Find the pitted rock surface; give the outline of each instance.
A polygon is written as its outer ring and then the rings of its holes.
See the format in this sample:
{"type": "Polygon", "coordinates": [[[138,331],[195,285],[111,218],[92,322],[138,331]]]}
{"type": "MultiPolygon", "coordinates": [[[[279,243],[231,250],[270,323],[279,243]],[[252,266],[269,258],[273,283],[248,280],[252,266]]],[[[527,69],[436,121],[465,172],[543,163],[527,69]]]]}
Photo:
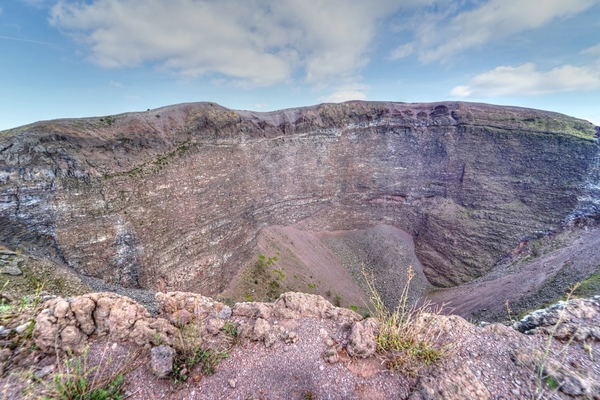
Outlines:
{"type": "Polygon", "coordinates": [[[179,337],[179,327],[195,322],[199,337],[208,336],[216,336],[213,341],[216,346],[224,334],[223,329],[227,319],[237,317],[237,321],[243,321],[239,329],[239,337],[266,342],[269,346],[279,339],[286,340],[285,329],[271,324],[268,320],[273,318],[296,319],[309,316],[328,319],[338,322],[355,322],[361,319],[360,315],[351,310],[335,307],[320,296],[301,293],[285,293],[274,303],[237,303],[231,316],[231,309],[222,303],[198,294],[181,292],[157,293],[156,296],[160,314],[156,316],[151,315],[144,307],[129,298],[111,293],[105,292],[88,294],[68,299],[56,298],[46,302],[43,309],[35,319],[34,336],[38,347],[49,354],[59,349],[81,353],[91,338],[99,336],[107,336],[116,341],[130,341],[140,345],[176,345],[179,337]]]}
{"type": "MultiPolygon", "coordinates": [[[[352,312],[337,310],[317,295],[286,293],[275,303],[242,303],[234,306],[232,316],[226,320],[219,317],[224,307],[221,303],[197,294],[177,292],[157,295],[163,314],[154,316],[128,298],[108,293],[95,293],[68,299],[55,298],[46,302],[36,321],[35,339],[40,349],[52,354],[68,349],[78,352],[89,344],[92,357],[102,357],[116,349],[115,357],[127,357],[125,351],[152,346],[149,362],[143,362],[125,378],[133,399],[143,399],[169,392],[169,381],[151,378],[167,374],[173,362],[169,355],[180,350],[179,334],[186,332],[204,349],[227,349],[228,357],[218,366],[214,375],[202,377],[198,384],[186,386],[169,399],[231,397],[233,391],[242,398],[250,398],[261,392],[264,398],[279,398],[312,393],[316,396],[338,399],[359,398],[459,399],[472,398],[499,398],[514,399],[544,397],[561,399],[574,398],[593,398],[600,395],[600,370],[594,360],[600,356],[600,349],[591,342],[564,344],[541,332],[525,335],[508,326],[496,323],[480,328],[457,316],[421,314],[414,320],[416,331],[425,330],[448,349],[442,360],[429,366],[422,366],[415,375],[387,371],[381,366],[381,353],[373,352],[378,325],[371,319],[362,320],[352,312]],[[536,371],[541,371],[559,385],[554,389],[548,388],[536,371]],[[232,337],[224,331],[236,328],[239,340],[232,346],[232,337]],[[182,315],[191,321],[182,327],[182,315]]],[[[4,349],[1,353],[2,368],[25,357],[29,351],[4,349]]],[[[583,311],[580,303],[577,323],[583,328],[596,327],[595,314],[583,311]]],[[[0,393],[12,399],[7,393],[17,393],[15,383],[0,376],[0,393]]],[[[198,370],[188,372],[194,377],[198,370]]]]}
{"type": "Polygon", "coordinates": [[[45,303],[44,308],[35,319],[34,335],[37,346],[44,351],[68,350],[78,353],[82,352],[90,337],[108,335],[111,339],[119,341],[131,341],[139,345],[160,341],[170,344],[177,333],[176,329],[164,318],[154,317],[142,306],[129,298],[105,292],[106,293],[93,293],[68,299],[56,298],[45,303]]]}
{"type": "Polygon", "coordinates": [[[561,340],[567,341],[572,339],[580,342],[584,342],[588,340],[596,341],[600,341],[600,295],[593,298],[585,299],[574,299],[567,302],[562,301],[545,309],[538,310],[533,312],[514,324],[516,329],[522,332],[527,333],[543,332],[561,340]]]}

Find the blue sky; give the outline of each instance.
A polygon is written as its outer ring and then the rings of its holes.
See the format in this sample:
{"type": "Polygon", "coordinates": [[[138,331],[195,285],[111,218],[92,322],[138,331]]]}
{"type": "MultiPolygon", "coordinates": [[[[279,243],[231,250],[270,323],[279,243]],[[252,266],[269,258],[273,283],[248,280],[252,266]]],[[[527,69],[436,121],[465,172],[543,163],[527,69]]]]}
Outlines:
{"type": "Polygon", "coordinates": [[[190,0],[0,0],[0,130],[46,119],[107,115],[193,101],[212,101],[230,108],[262,111],[354,99],[411,102],[455,100],[515,105],[556,111],[582,118],[600,125],[600,0],[190,0]]]}

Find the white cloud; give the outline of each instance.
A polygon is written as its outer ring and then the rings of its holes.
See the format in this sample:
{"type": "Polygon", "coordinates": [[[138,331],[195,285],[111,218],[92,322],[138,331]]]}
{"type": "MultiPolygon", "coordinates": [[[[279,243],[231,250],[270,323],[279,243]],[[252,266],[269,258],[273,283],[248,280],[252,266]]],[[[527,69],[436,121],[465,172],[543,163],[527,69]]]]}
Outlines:
{"type": "Polygon", "coordinates": [[[111,79],[110,84],[110,86],[120,89],[123,89],[124,87],[125,86],[121,83],[117,81],[112,81],[111,79]]]}
{"type": "Polygon", "coordinates": [[[599,0],[544,0],[542,4],[537,0],[489,0],[472,10],[457,12],[458,7],[456,2],[447,3],[445,7],[439,6],[436,12],[419,15],[414,18],[412,27],[415,37],[415,41],[404,45],[392,51],[391,58],[400,58],[411,45],[418,50],[419,57],[422,62],[446,61],[458,53],[471,48],[481,46],[499,39],[524,31],[541,27],[558,18],[565,18],[583,12],[599,0]]]}
{"type": "Polygon", "coordinates": [[[583,91],[600,89],[600,63],[579,67],[571,65],[563,65],[546,72],[538,71],[534,63],[527,63],[516,67],[502,66],[476,76],[465,86],[458,86],[452,89],[449,95],[453,97],[491,97],[523,95],[538,95],[579,90],[583,91]]]}
{"type": "Polygon", "coordinates": [[[410,55],[414,52],[414,44],[412,43],[408,43],[398,47],[391,52],[391,58],[394,59],[399,59],[404,58],[410,55]]]}
{"type": "Polygon", "coordinates": [[[600,44],[587,48],[581,51],[580,54],[583,54],[596,55],[600,56],[600,44]]]}
{"type": "Polygon", "coordinates": [[[399,4],[394,0],[374,0],[367,2],[360,0],[220,0],[94,0],[85,3],[62,0],[51,10],[50,23],[88,46],[91,52],[90,60],[100,66],[110,68],[139,66],[145,63],[153,63],[166,70],[174,71],[192,78],[212,74],[217,79],[237,80],[243,85],[265,86],[289,80],[300,70],[308,82],[320,82],[356,75],[369,61],[370,44],[377,32],[379,20],[402,7],[419,3],[413,0],[399,4]]]}
{"type": "Polygon", "coordinates": [[[0,14],[1,16],[3,11],[1,7],[0,6],[0,14]]]}
{"type": "Polygon", "coordinates": [[[269,105],[266,103],[258,103],[253,106],[257,109],[263,109],[268,107],[269,105]]]}
{"type": "Polygon", "coordinates": [[[364,92],[356,90],[338,90],[327,96],[323,96],[318,98],[318,102],[323,103],[339,103],[352,100],[365,100],[368,98],[364,92]]]}

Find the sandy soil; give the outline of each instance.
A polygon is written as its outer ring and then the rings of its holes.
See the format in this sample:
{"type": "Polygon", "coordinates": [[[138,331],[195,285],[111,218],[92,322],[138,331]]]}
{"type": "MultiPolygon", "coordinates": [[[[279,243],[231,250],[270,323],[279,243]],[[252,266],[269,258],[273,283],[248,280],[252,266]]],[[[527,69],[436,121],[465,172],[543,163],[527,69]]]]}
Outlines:
{"type": "MultiPolygon", "coordinates": [[[[367,312],[369,292],[362,271],[363,265],[366,272],[375,276],[376,286],[384,301],[392,309],[396,307],[400,294],[406,283],[408,266],[412,267],[415,277],[411,283],[410,292],[411,303],[422,297],[430,285],[423,273],[423,267],[415,255],[412,237],[407,233],[390,225],[380,225],[367,229],[344,231],[330,231],[310,232],[295,227],[269,226],[262,231],[258,240],[257,252],[267,257],[278,257],[270,268],[284,271],[285,277],[279,282],[282,286],[281,291],[299,291],[321,295],[338,306],[351,307],[367,312]]],[[[244,301],[244,295],[248,294],[255,300],[266,300],[256,297],[248,270],[252,268],[253,261],[234,278],[228,289],[221,294],[220,298],[232,298],[238,301],[244,301]]]]}

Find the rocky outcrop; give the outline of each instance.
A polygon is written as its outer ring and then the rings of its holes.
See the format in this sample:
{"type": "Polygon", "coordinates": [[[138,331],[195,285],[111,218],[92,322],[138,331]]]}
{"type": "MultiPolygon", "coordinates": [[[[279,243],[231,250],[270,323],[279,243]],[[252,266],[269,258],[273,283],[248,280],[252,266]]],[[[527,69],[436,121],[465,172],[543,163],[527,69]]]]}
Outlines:
{"type": "Polygon", "coordinates": [[[110,293],[95,293],[68,299],[57,298],[47,302],[44,308],[36,318],[34,334],[37,346],[43,351],[52,352],[59,350],[66,350],[78,353],[82,352],[90,337],[108,335],[114,340],[121,341],[131,341],[139,345],[164,342],[170,344],[176,336],[178,330],[163,318],[153,318],[144,307],[128,298],[110,293]]]}
{"type": "MultiPolygon", "coordinates": [[[[213,377],[203,377],[196,388],[213,396],[231,396],[231,389],[245,399],[256,390],[256,382],[267,385],[266,397],[277,398],[294,390],[297,379],[303,379],[301,388],[320,397],[329,394],[334,398],[360,398],[363,394],[413,399],[518,398],[592,398],[600,396],[597,337],[586,336],[587,349],[568,343],[569,337],[553,337],[567,340],[566,345],[552,339],[541,329],[524,335],[510,327],[499,324],[477,327],[460,317],[420,313],[412,322],[419,331],[421,326],[444,350],[443,358],[430,365],[423,365],[411,379],[410,364],[391,371],[382,370],[380,357],[385,354],[375,346],[380,324],[374,318],[362,319],[352,311],[336,308],[319,296],[297,293],[285,293],[274,303],[238,303],[232,307],[190,292],[158,293],[157,298],[161,312],[159,316],[152,316],[130,299],[109,293],[95,293],[68,299],[54,299],[47,302],[36,320],[34,335],[38,348],[52,354],[57,350],[81,351],[86,344],[108,334],[111,349],[123,341],[152,348],[149,354],[148,373],[161,377],[170,375],[177,355],[186,344],[176,339],[183,337],[205,348],[217,348],[229,339],[227,366],[217,369],[213,377]],[[232,334],[239,339],[231,346],[232,334]],[[303,374],[309,374],[310,379],[304,381],[303,374]]],[[[563,304],[560,324],[590,330],[597,326],[597,299],[575,301],[563,304]]],[[[147,376],[149,388],[140,388],[133,398],[146,398],[151,393],[158,394],[147,376]]],[[[13,357],[7,348],[0,357],[13,357]]],[[[546,313],[551,314],[556,311],[551,307],[546,313]]]]}
{"type": "Polygon", "coordinates": [[[441,286],[457,285],[482,275],[521,241],[554,230],[570,218],[597,212],[598,148],[595,127],[584,121],[549,112],[517,108],[455,102],[424,104],[353,102],[336,105],[329,104],[265,113],[231,110],[209,103],[184,104],[150,111],[99,118],[47,121],[3,132],[0,137],[0,241],[13,248],[18,246],[31,254],[63,262],[84,276],[96,277],[110,283],[159,291],[186,290],[214,295],[222,291],[245,263],[252,259],[257,236],[264,226],[279,225],[314,231],[337,231],[361,229],[383,224],[408,232],[414,239],[414,250],[430,283],[441,286]]]}
{"type": "Polygon", "coordinates": [[[82,352],[89,340],[101,336],[107,336],[116,341],[129,341],[141,346],[162,344],[177,347],[181,335],[180,328],[192,324],[197,331],[197,337],[218,336],[223,329],[226,321],[233,317],[239,325],[239,336],[254,341],[262,341],[268,344],[277,340],[294,341],[294,336],[269,321],[275,319],[298,319],[308,317],[327,319],[340,323],[352,323],[362,318],[352,310],[335,307],[321,296],[292,292],[282,294],[275,303],[238,303],[232,310],[229,306],[198,294],[181,292],[157,293],[159,316],[153,316],[141,305],[127,297],[106,292],[88,294],[68,299],[56,298],[46,302],[43,309],[35,319],[34,335],[37,346],[43,351],[52,353],[58,350],[72,351],[76,353],[82,352]]]}
{"type": "Polygon", "coordinates": [[[514,324],[515,329],[527,334],[531,334],[539,332],[552,336],[557,339],[565,341],[574,340],[579,342],[594,341],[600,341],[600,295],[593,298],[587,299],[574,299],[567,302],[563,301],[557,303],[545,309],[536,310],[514,324]]]}

